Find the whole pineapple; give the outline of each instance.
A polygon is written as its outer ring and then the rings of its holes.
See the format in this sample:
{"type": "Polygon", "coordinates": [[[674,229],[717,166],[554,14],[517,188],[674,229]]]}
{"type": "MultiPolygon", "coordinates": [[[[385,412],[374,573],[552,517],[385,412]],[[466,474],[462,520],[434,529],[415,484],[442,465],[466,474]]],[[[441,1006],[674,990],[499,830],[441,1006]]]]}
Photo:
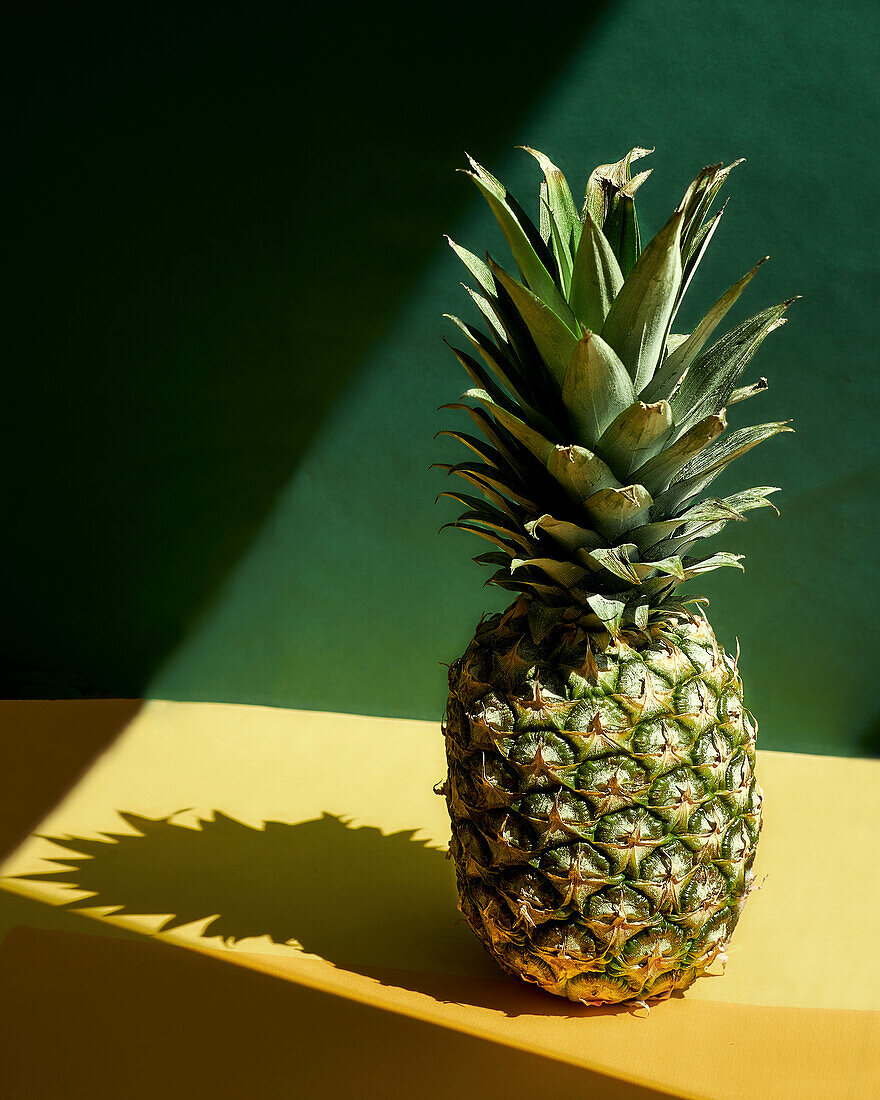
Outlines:
{"type": "Polygon", "coordinates": [[[442,788],[450,811],[461,912],[502,968],[557,994],[589,1004],[660,999],[688,985],[723,953],[752,884],[752,865],[761,824],[761,793],[754,777],[756,725],[744,706],[736,661],[722,650],[696,600],[681,602],[679,584],[721,566],[739,566],[739,555],[701,552],[701,541],[768,501],[775,487],[751,488],[720,499],[705,492],[730,461],[788,426],[775,422],[726,432],[725,409],[766,389],[766,379],[738,388],[742,373],[765,336],[781,324],[789,301],[762,311],[709,345],[712,334],[761,265],[733,284],[688,336],[671,332],[679,305],[722,216],[708,210],[733,165],[702,169],[663,228],[642,250],[633,196],[649,172],[630,177],[630,163],[648,151],[640,149],[591,173],[580,213],[560,169],[531,148],[543,172],[538,229],[500,183],[473,160],[469,174],[495,213],[515,260],[519,278],[450,242],[477,284],[467,290],[486,323],[487,333],[451,317],[480,357],[453,349],[475,385],[454,408],[467,410],[482,436],[447,431],[472,451],[470,460],[446,468],[482,493],[448,492],[467,509],[454,525],[488,539],[496,548],[474,560],[497,567],[491,581],[519,594],[506,612],[483,619],[464,655],[451,665],[445,731],[449,771],[442,788]]]}

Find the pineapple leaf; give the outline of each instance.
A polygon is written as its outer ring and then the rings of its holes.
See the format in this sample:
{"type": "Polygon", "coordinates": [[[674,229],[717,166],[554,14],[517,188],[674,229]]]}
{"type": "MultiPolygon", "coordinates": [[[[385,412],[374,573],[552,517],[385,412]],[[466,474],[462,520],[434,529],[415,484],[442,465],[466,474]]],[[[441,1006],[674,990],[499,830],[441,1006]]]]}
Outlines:
{"type": "Polygon", "coordinates": [[[444,408],[466,411],[504,461],[498,468],[512,473],[521,480],[528,479],[528,454],[515,439],[508,433],[481,408],[475,408],[460,402],[448,403],[444,408]]]}
{"type": "Polygon", "coordinates": [[[444,407],[466,409],[480,432],[443,431],[468,448],[467,462],[436,464],[468,485],[438,494],[456,500],[463,510],[453,525],[494,544],[473,560],[496,567],[488,582],[525,596],[533,635],[544,637],[558,623],[571,625],[575,642],[583,629],[614,635],[683,611],[676,586],[719,567],[740,567],[740,555],[699,553],[704,541],[758,508],[772,507],[773,486],[745,489],[722,498],[705,496],[711,483],[731,462],[765,439],[791,428],[778,421],[727,432],[725,409],[765,390],[766,379],[743,385],[743,372],[767,334],[782,324],[790,300],[764,310],[717,338],[714,333],[757,272],[759,263],[721,296],[690,333],[672,332],[675,317],[726,211],[711,212],[715,197],[734,165],[705,167],[693,180],[672,216],[642,251],[634,196],[649,172],[631,178],[631,164],[649,150],[634,149],[615,164],[602,165],[590,175],[582,212],[577,209],[561,170],[543,153],[523,145],[541,168],[538,228],[501,183],[471,158],[467,172],[495,214],[515,261],[508,271],[447,240],[470,274],[467,291],[485,325],[446,315],[468,339],[455,353],[474,384],[461,403],[444,407]]]}
{"type": "Polygon", "coordinates": [[[539,188],[539,234],[545,245],[549,247],[552,238],[551,219],[549,204],[548,191],[546,181],[542,181],[539,188]]]}
{"type": "Polygon", "coordinates": [[[457,522],[449,525],[461,526],[461,522],[470,523],[478,523],[517,544],[525,553],[531,553],[533,548],[530,540],[522,534],[522,530],[518,526],[497,510],[483,504],[479,509],[469,510],[459,516],[457,522]]]}
{"type": "Polygon", "coordinates": [[[514,413],[496,402],[489,393],[482,389],[471,389],[464,394],[462,398],[478,400],[488,408],[497,421],[535,457],[545,467],[554,449],[554,445],[514,413]]]}
{"type": "Polygon", "coordinates": [[[601,538],[597,533],[569,522],[556,519],[548,514],[545,514],[526,524],[526,530],[534,537],[539,537],[540,533],[544,532],[567,551],[572,552],[583,549],[590,550],[601,545],[601,538]]]}
{"type": "Polygon", "coordinates": [[[597,593],[587,597],[586,601],[589,606],[603,624],[610,635],[615,638],[619,633],[625,610],[625,601],[618,598],[603,596],[597,593]]]}
{"type": "Polygon", "coordinates": [[[785,421],[737,430],[725,439],[719,440],[685,465],[668,489],[655,499],[655,513],[658,517],[674,511],[682,503],[702,491],[734,460],[761,442],[779,433],[792,430],[785,421]]]}
{"type": "Polygon", "coordinates": [[[498,349],[509,362],[516,365],[519,376],[533,406],[540,404],[552,408],[559,403],[557,384],[550,374],[536,346],[533,338],[510,296],[501,284],[496,284],[495,295],[488,301],[465,285],[466,290],[490,326],[490,332],[498,349]]]}
{"type": "Polygon", "coordinates": [[[445,240],[461,260],[482,289],[492,297],[495,293],[495,283],[490,269],[486,263],[478,257],[453,241],[447,234],[445,240]]]}
{"type": "Polygon", "coordinates": [[[761,377],[755,383],[734,390],[727,402],[728,406],[734,405],[755,395],[765,391],[768,387],[768,381],[765,377],[761,377]]]}
{"type": "MultiPolygon", "coordinates": [[[[502,353],[496,351],[483,333],[452,315],[443,316],[453,322],[465,335],[479,352],[483,359],[504,387],[535,420],[543,420],[545,429],[551,427],[531,405],[527,397],[528,387],[516,366],[506,359],[502,353]]],[[[491,392],[493,387],[485,385],[467,363],[463,362],[461,357],[464,353],[452,348],[453,352],[477,384],[491,392]]],[[[473,360],[467,357],[469,363],[473,365],[473,360]]],[[[481,376],[486,377],[484,371],[481,376]]]]}
{"type": "Polygon", "coordinates": [[[773,422],[760,425],[745,427],[714,443],[689,461],[681,470],[676,480],[683,480],[697,474],[706,473],[725,466],[761,442],[781,432],[793,432],[788,422],[773,422]]]}
{"type": "Polygon", "coordinates": [[[688,247],[688,253],[693,246],[694,235],[698,233],[702,225],[707,207],[702,205],[708,189],[715,180],[722,169],[721,163],[702,168],[694,179],[689,185],[678,207],[685,217],[682,232],[683,243],[688,247]],[[699,216],[702,206],[703,216],[699,216]]]}
{"type": "Polygon", "coordinates": [[[624,277],[630,273],[639,257],[641,251],[639,230],[634,199],[635,192],[650,175],[650,169],[630,179],[630,164],[635,160],[650,154],[653,150],[635,148],[617,163],[598,166],[590,175],[585,196],[584,209],[601,229],[608,241],[617,259],[624,277]]]}
{"type": "Polygon", "coordinates": [[[551,585],[534,580],[526,569],[525,574],[522,569],[517,572],[516,577],[511,576],[508,568],[497,571],[486,584],[494,584],[506,590],[522,592],[540,596],[544,600],[549,602],[558,601],[565,597],[565,590],[558,585],[551,585]]]}
{"type": "Polygon", "coordinates": [[[620,476],[626,477],[637,467],[655,455],[670,438],[674,428],[670,405],[665,401],[648,404],[642,401],[636,401],[621,412],[604,431],[596,446],[620,476]]]}
{"type": "MultiPolygon", "coordinates": [[[[621,190],[602,229],[617,258],[624,278],[628,277],[634,268],[641,254],[641,244],[638,220],[633,193],[621,190]]],[[[642,177],[635,177],[639,182],[649,174],[645,172],[642,177]]]]}
{"type": "Polygon", "coordinates": [[[486,199],[497,219],[516,263],[529,289],[550,307],[564,316],[567,307],[550,273],[548,262],[550,257],[539,235],[503,185],[469,156],[472,171],[466,171],[486,199]]]}
{"type": "Polygon", "coordinates": [[[522,548],[492,531],[478,525],[464,521],[458,520],[443,525],[440,529],[454,528],[475,534],[491,542],[502,549],[513,559],[520,553],[522,548]]]}
{"type": "Polygon", "coordinates": [[[696,359],[687,372],[678,390],[671,399],[676,424],[683,430],[710,413],[717,412],[725,406],[744,370],[766,336],[783,322],[783,314],[794,299],[790,299],[778,305],[767,309],[736,326],[696,359]]]}
{"type": "Polygon", "coordinates": [[[627,550],[637,548],[632,544],[626,544],[611,548],[598,548],[591,551],[589,557],[599,565],[616,576],[631,584],[639,584],[641,579],[640,575],[627,556],[627,550]]]}
{"type": "Polygon", "coordinates": [[[562,278],[563,292],[567,293],[571,275],[573,257],[581,233],[581,223],[567,182],[561,170],[542,153],[528,146],[520,146],[538,161],[545,178],[542,188],[546,193],[545,199],[550,221],[550,227],[556,247],[556,256],[562,278]]]}
{"type": "Polygon", "coordinates": [[[614,418],[636,400],[636,394],[629,375],[619,357],[601,336],[588,331],[575,345],[563,377],[562,398],[581,440],[593,447],[614,418]]]}
{"type": "Polygon", "coordinates": [[[598,490],[605,488],[620,488],[619,482],[605,462],[599,457],[583,447],[573,445],[568,447],[556,446],[547,462],[547,470],[573,500],[580,504],[598,490]]]}
{"type": "Polygon", "coordinates": [[[539,353],[554,377],[561,383],[567,366],[577,341],[575,334],[553,309],[512,276],[490,260],[492,271],[507,292],[526,325],[539,353]]]}
{"type": "Polygon", "coordinates": [[[685,572],[682,560],[679,556],[674,555],[644,563],[652,569],[666,576],[673,577],[680,581],[685,580],[685,572]]]}
{"type": "Polygon", "coordinates": [[[571,280],[571,261],[568,257],[568,252],[565,248],[556,220],[551,217],[550,223],[552,247],[556,262],[559,280],[563,295],[567,300],[569,295],[571,280]]]}
{"type": "Polygon", "coordinates": [[[719,552],[705,558],[699,559],[685,558],[683,563],[684,567],[684,580],[722,567],[731,567],[743,570],[741,563],[743,556],[726,552],[719,552]]]}
{"type": "Polygon", "coordinates": [[[601,331],[612,304],[624,281],[617,259],[602,231],[587,210],[583,229],[574,258],[570,295],[571,308],[578,322],[587,330],[601,331]]]}
{"type": "Polygon", "coordinates": [[[719,211],[704,228],[694,250],[687,258],[683,264],[682,276],[671,321],[674,321],[684,297],[723,215],[725,206],[719,211]]]}
{"type": "Polygon", "coordinates": [[[648,624],[649,610],[649,605],[648,600],[642,591],[640,592],[627,601],[625,609],[625,614],[635,625],[640,630],[645,630],[648,624]]]}
{"type": "Polygon", "coordinates": [[[681,278],[680,233],[683,214],[678,210],[648,244],[614,300],[601,331],[602,338],[612,347],[626,366],[634,383],[636,392],[642,391],[653,376],[665,347],[670,329],[672,314],[681,278]]]}
{"type": "Polygon", "coordinates": [[[505,462],[501,455],[485,441],[466,433],[449,430],[443,430],[435,434],[439,436],[449,436],[461,442],[480,458],[497,469],[505,469],[505,462]]]}
{"type": "Polygon", "coordinates": [[[539,644],[549,635],[557,624],[559,616],[558,609],[550,607],[540,601],[532,601],[529,606],[527,619],[530,633],[534,643],[539,644]]]}
{"type": "Polygon", "coordinates": [[[780,491],[780,487],[755,487],[732,495],[723,499],[721,503],[740,513],[763,507],[769,507],[778,513],[776,506],[766,498],[770,495],[780,491]]]}
{"type": "Polygon", "coordinates": [[[745,519],[742,515],[734,509],[715,499],[708,499],[701,502],[679,516],[646,524],[630,532],[630,536],[638,547],[645,560],[649,561],[667,552],[670,547],[665,547],[665,541],[670,541],[675,532],[690,525],[694,529],[702,523],[745,519]]]}
{"type": "Polygon", "coordinates": [[[510,559],[509,555],[498,551],[490,551],[478,555],[471,559],[475,563],[481,565],[486,565],[505,566],[505,571],[510,559]]]}
{"type": "Polygon", "coordinates": [[[568,561],[550,558],[540,558],[520,559],[511,560],[510,567],[511,574],[520,568],[527,567],[538,569],[566,589],[573,587],[586,575],[587,571],[584,567],[568,561]]]}
{"type": "Polygon", "coordinates": [[[690,189],[682,203],[688,202],[688,213],[687,223],[682,236],[682,255],[689,258],[699,246],[702,236],[706,231],[705,218],[718,192],[733,169],[743,162],[742,158],[725,167],[716,165],[703,170],[693,183],[693,196],[690,189]],[[693,201],[688,201],[689,195],[693,201]]]}
{"type": "Polygon", "coordinates": [[[442,492],[435,499],[447,498],[452,499],[474,512],[484,512],[493,508],[500,515],[506,516],[510,520],[518,524],[518,520],[509,503],[505,500],[502,504],[495,502],[489,504],[484,500],[464,493],[451,490],[442,492]]]}
{"type": "Polygon", "coordinates": [[[484,492],[488,489],[487,496],[492,499],[491,493],[501,493],[528,510],[535,510],[537,506],[534,501],[524,495],[514,483],[501,472],[487,465],[476,463],[466,462],[447,467],[449,473],[463,478],[484,492]]]}
{"type": "Polygon", "coordinates": [[[610,213],[614,200],[619,192],[627,186],[631,195],[650,174],[650,170],[642,173],[633,179],[630,178],[630,167],[632,162],[651,154],[655,150],[635,147],[616,163],[603,164],[594,169],[588,180],[584,204],[584,208],[598,225],[602,226],[610,213]]]}
{"type": "Polygon", "coordinates": [[[483,390],[499,405],[507,409],[514,414],[519,413],[520,407],[511,396],[504,392],[479,363],[465,352],[452,346],[447,344],[474,383],[483,390]]]}
{"type": "Polygon", "coordinates": [[[670,397],[679,381],[719,324],[768,257],[764,257],[744,276],[723,294],[698,324],[693,333],[672,349],[655,376],[645,389],[642,395],[645,400],[655,400],[670,397]]]}
{"type": "Polygon", "coordinates": [[[667,448],[636,469],[633,474],[634,480],[645,485],[649,492],[656,494],[668,486],[671,481],[688,462],[712,443],[727,428],[726,420],[723,413],[712,414],[692,427],[667,448]]]}
{"type": "Polygon", "coordinates": [[[643,486],[636,484],[618,488],[603,488],[594,493],[583,502],[583,506],[599,533],[614,541],[625,532],[638,525],[642,517],[646,515],[653,502],[651,496],[643,486]]]}
{"type": "MultiPolygon", "coordinates": [[[[465,284],[461,284],[489,326],[492,337],[499,349],[508,354],[512,354],[513,350],[507,331],[495,305],[482,295],[465,284]]],[[[452,315],[444,314],[444,318],[452,315]]]]}

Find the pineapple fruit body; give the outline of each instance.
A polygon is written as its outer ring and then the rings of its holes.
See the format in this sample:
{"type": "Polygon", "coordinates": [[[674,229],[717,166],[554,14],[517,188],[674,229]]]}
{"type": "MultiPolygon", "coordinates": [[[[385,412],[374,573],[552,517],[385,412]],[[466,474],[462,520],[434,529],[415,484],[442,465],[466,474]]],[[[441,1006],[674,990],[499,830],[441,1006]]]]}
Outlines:
{"type": "Polygon", "coordinates": [[[535,644],[524,598],[503,613],[484,620],[463,657],[452,665],[445,728],[449,773],[444,787],[452,823],[451,852],[456,866],[461,911],[478,937],[505,970],[575,1002],[598,1003],[661,999],[686,986],[723,954],[752,883],[752,865],[761,822],[761,793],[754,777],[755,724],[742,704],[742,686],[734,660],[721,649],[706,618],[685,614],[644,632],[608,636],[585,634],[572,625],[535,644]]]}

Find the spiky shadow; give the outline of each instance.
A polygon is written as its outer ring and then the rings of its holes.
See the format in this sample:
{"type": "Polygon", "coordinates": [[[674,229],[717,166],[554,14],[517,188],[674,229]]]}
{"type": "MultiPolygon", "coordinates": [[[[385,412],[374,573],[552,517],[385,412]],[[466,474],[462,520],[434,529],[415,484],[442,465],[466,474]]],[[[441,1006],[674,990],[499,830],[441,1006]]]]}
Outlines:
{"type": "Polygon", "coordinates": [[[340,817],[324,813],[319,819],[293,824],[271,821],[254,828],[218,811],[194,828],[127,813],[121,815],[139,834],[106,834],[104,840],[65,836],[48,838],[71,854],[56,857],[64,867],[23,877],[71,886],[79,892],[65,907],[113,906],[118,913],[165,915],[160,928],[166,930],[212,917],[203,931],[204,937],[223,937],[228,943],[266,935],[279,944],[292,944],[344,968],[387,984],[412,989],[444,1002],[468,1003],[515,1014],[578,1016],[619,1009],[592,1009],[568,1004],[501,974],[457,915],[454,873],[443,852],[430,847],[410,830],[387,835],[372,827],[353,827],[340,817]]]}

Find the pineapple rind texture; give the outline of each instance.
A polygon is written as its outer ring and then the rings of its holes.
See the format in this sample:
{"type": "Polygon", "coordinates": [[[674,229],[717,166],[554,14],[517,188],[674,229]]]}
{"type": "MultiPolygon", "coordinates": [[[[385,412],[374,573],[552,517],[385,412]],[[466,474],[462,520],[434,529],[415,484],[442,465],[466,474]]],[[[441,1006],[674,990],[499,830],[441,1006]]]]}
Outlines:
{"type": "Polygon", "coordinates": [[[742,705],[742,687],[734,659],[721,649],[706,618],[684,613],[641,632],[624,632],[615,639],[574,630],[535,642],[529,628],[527,600],[523,596],[505,612],[483,621],[463,657],[452,665],[445,731],[449,772],[444,788],[452,823],[451,853],[456,867],[461,911],[475,933],[504,969],[569,1000],[591,1004],[660,1000],[687,986],[723,954],[753,880],[752,866],[761,822],[761,792],[754,777],[756,724],[742,705]]]}

